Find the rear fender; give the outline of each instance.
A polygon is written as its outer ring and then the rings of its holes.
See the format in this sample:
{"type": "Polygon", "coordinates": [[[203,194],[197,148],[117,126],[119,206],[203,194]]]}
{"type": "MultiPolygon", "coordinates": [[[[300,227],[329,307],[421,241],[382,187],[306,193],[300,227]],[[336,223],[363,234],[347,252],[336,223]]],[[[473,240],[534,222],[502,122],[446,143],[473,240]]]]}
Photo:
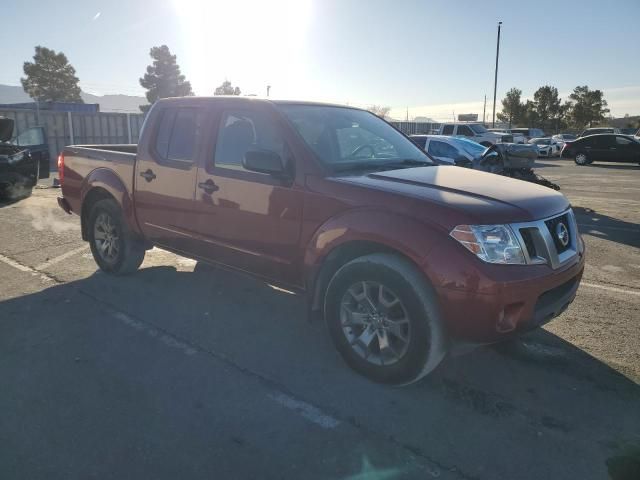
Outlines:
{"type": "MultiPolygon", "coordinates": [[[[81,188],[82,208],[84,208],[85,200],[91,191],[98,188],[103,189],[111,195],[122,208],[123,216],[129,227],[134,233],[141,234],[135,217],[135,213],[132,195],[127,189],[124,182],[114,171],[107,168],[98,168],[90,172],[84,180],[81,188]]],[[[81,212],[82,217],[87,212],[81,212]]]]}

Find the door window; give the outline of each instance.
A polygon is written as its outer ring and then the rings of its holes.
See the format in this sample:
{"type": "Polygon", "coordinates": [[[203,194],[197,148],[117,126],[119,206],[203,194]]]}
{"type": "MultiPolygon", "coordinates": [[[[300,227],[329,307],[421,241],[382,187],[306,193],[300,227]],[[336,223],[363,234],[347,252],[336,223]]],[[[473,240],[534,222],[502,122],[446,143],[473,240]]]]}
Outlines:
{"type": "Polygon", "coordinates": [[[249,110],[230,110],[225,112],[221,121],[216,144],[215,157],[215,166],[243,170],[242,161],[247,151],[251,149],[268,150],[277,153],[282,159],[284,155],[284,140],[278,128],[269,114],[265,112],[249,110]]]}
{"type": "Polygon", "coordinates": [[[453,125],[445,125],[443,129],[443,135],[453,135],[454,127],[453,125]]]}
{"type": "Polygon", "coordinates": [[[34,127],[26,130],[16,137],[15,141],[11,142],[19,146],[33,146],[42,145],[46,143],[42,127],[34,127]]]}
{"type": "Polygon", "coordinates": [[[460,135],[469,137],[473,137],[474,135],[473,131],[468,126],[464,125],[459,125],[458,127],[457,134],[460,135]]]}
{"type": "Polygon", "coordinates": [[[203,116],[200,110],[192,108],[169,108],[163,112],[155,143],[155,150],[157,155],[163,160],[183,162],[192,162],[195,157],[196,148],[198,144],[198,139],[200,136],[203,116]]]}
{"type": "Polygon", "coordinates": [[[458,156],[458,152],[456,148],[444,142],[435,140],[431,140],[429,143],[428,152],[431,155],[435,157],[441,157],[454,159],[458,156]]]}
{"type": "Polygon", "coordinates": [[[592,141],[595,148],[607,148],[613,146],[615,146],[615,140],[613,136],[607,135],[602,135],[598,136],[594,136],[592,141]]]}
{"type": "Polygon", "coordinates": [[[626,146],[630,145],[635,142],[630,139],[623,137],[616,137],[616,141],[617,145],[622,146],[626,146]]]}

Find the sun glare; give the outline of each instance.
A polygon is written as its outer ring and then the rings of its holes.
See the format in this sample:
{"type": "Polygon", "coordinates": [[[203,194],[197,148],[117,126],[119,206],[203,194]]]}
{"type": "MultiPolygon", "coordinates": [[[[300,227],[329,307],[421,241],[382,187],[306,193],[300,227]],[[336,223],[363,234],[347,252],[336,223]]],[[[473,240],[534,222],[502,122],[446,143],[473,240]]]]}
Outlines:
{"type": "Polygon", "coordinates": [[[184,70],[198,95],[210,95],[218,84],[226,79],[241,87],[243,94],[265,95],[267,85],[272,85],[274,93],[286,94],[299,80],[305,69],[304,55],[308,26],[311,14],[311,0],[238,0],[234,1],[174,0],[173,4],[181,25],[183,48],[186,53],[184,70]]]}

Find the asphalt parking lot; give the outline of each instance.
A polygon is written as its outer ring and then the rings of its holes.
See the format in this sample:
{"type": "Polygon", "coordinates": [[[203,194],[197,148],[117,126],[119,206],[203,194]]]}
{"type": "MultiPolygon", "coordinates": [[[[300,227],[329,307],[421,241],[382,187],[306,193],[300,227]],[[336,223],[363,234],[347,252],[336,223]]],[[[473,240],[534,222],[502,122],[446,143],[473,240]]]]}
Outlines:
{"type": "Polygon", "coordinates": [[[374,384],[352,373],[338,357],[321,322],[307,322],[303,300],[251,279],[155,249],[148,253],[141,271],[127,278],[113,278],[98,272],[86,244],[80,240],[78,217],[65,215],[54,201],[60,190],[40,187],[30,198],[0,207],[0,379],[0,478],[24,479],[326,478],[339,479],[426,478],[461,479],[630,479],[640,446],[640,166],[611,164],[576,167],[571,160],[540,160],[538,173],[559,184],[572,203],[588,250],[587,268],[576,301],[565,313],[540,330],[502,348],[483,348],[464,356],[447,359],[432,376],[408,388],[392,388],[374,384]]]}

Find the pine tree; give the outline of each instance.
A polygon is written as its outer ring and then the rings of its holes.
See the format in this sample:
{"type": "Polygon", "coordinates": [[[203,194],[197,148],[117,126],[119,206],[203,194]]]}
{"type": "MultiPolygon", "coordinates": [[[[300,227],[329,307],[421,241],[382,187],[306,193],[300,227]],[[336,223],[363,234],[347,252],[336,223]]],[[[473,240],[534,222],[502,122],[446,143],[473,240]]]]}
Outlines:
{"type": "Polygon", "coordinates": [[[22,68],[27,78],[21,78],[22,85],[26,93],[32,98],[38,101],[50,101],[83,103],[81,96],[81,90],[78,84],[79,80],[75,75],[76,71],[73,66],[69,64],[67,57],[61,52],[57,53],[53,50],[40,46],[36,46],[32,62],[25,62],[22,68]]]}
{"type": "Polygon", "coordinates": [[[148,66],[144,77],[139,79],[141,86],[148,90],[146,95],[149,105],[143,105],[139,108],[145,113],[155,101],[162,98],[173,97],[191,96],[193,94],[190,82],[185,80],[185,76],[181,74],[180,69],[176,61],[176,56],[171,54],[170,49],[165,45],[157,47],[152,47],[150,51],[150,55],[153,60],[153,64],[148,66]]]}

